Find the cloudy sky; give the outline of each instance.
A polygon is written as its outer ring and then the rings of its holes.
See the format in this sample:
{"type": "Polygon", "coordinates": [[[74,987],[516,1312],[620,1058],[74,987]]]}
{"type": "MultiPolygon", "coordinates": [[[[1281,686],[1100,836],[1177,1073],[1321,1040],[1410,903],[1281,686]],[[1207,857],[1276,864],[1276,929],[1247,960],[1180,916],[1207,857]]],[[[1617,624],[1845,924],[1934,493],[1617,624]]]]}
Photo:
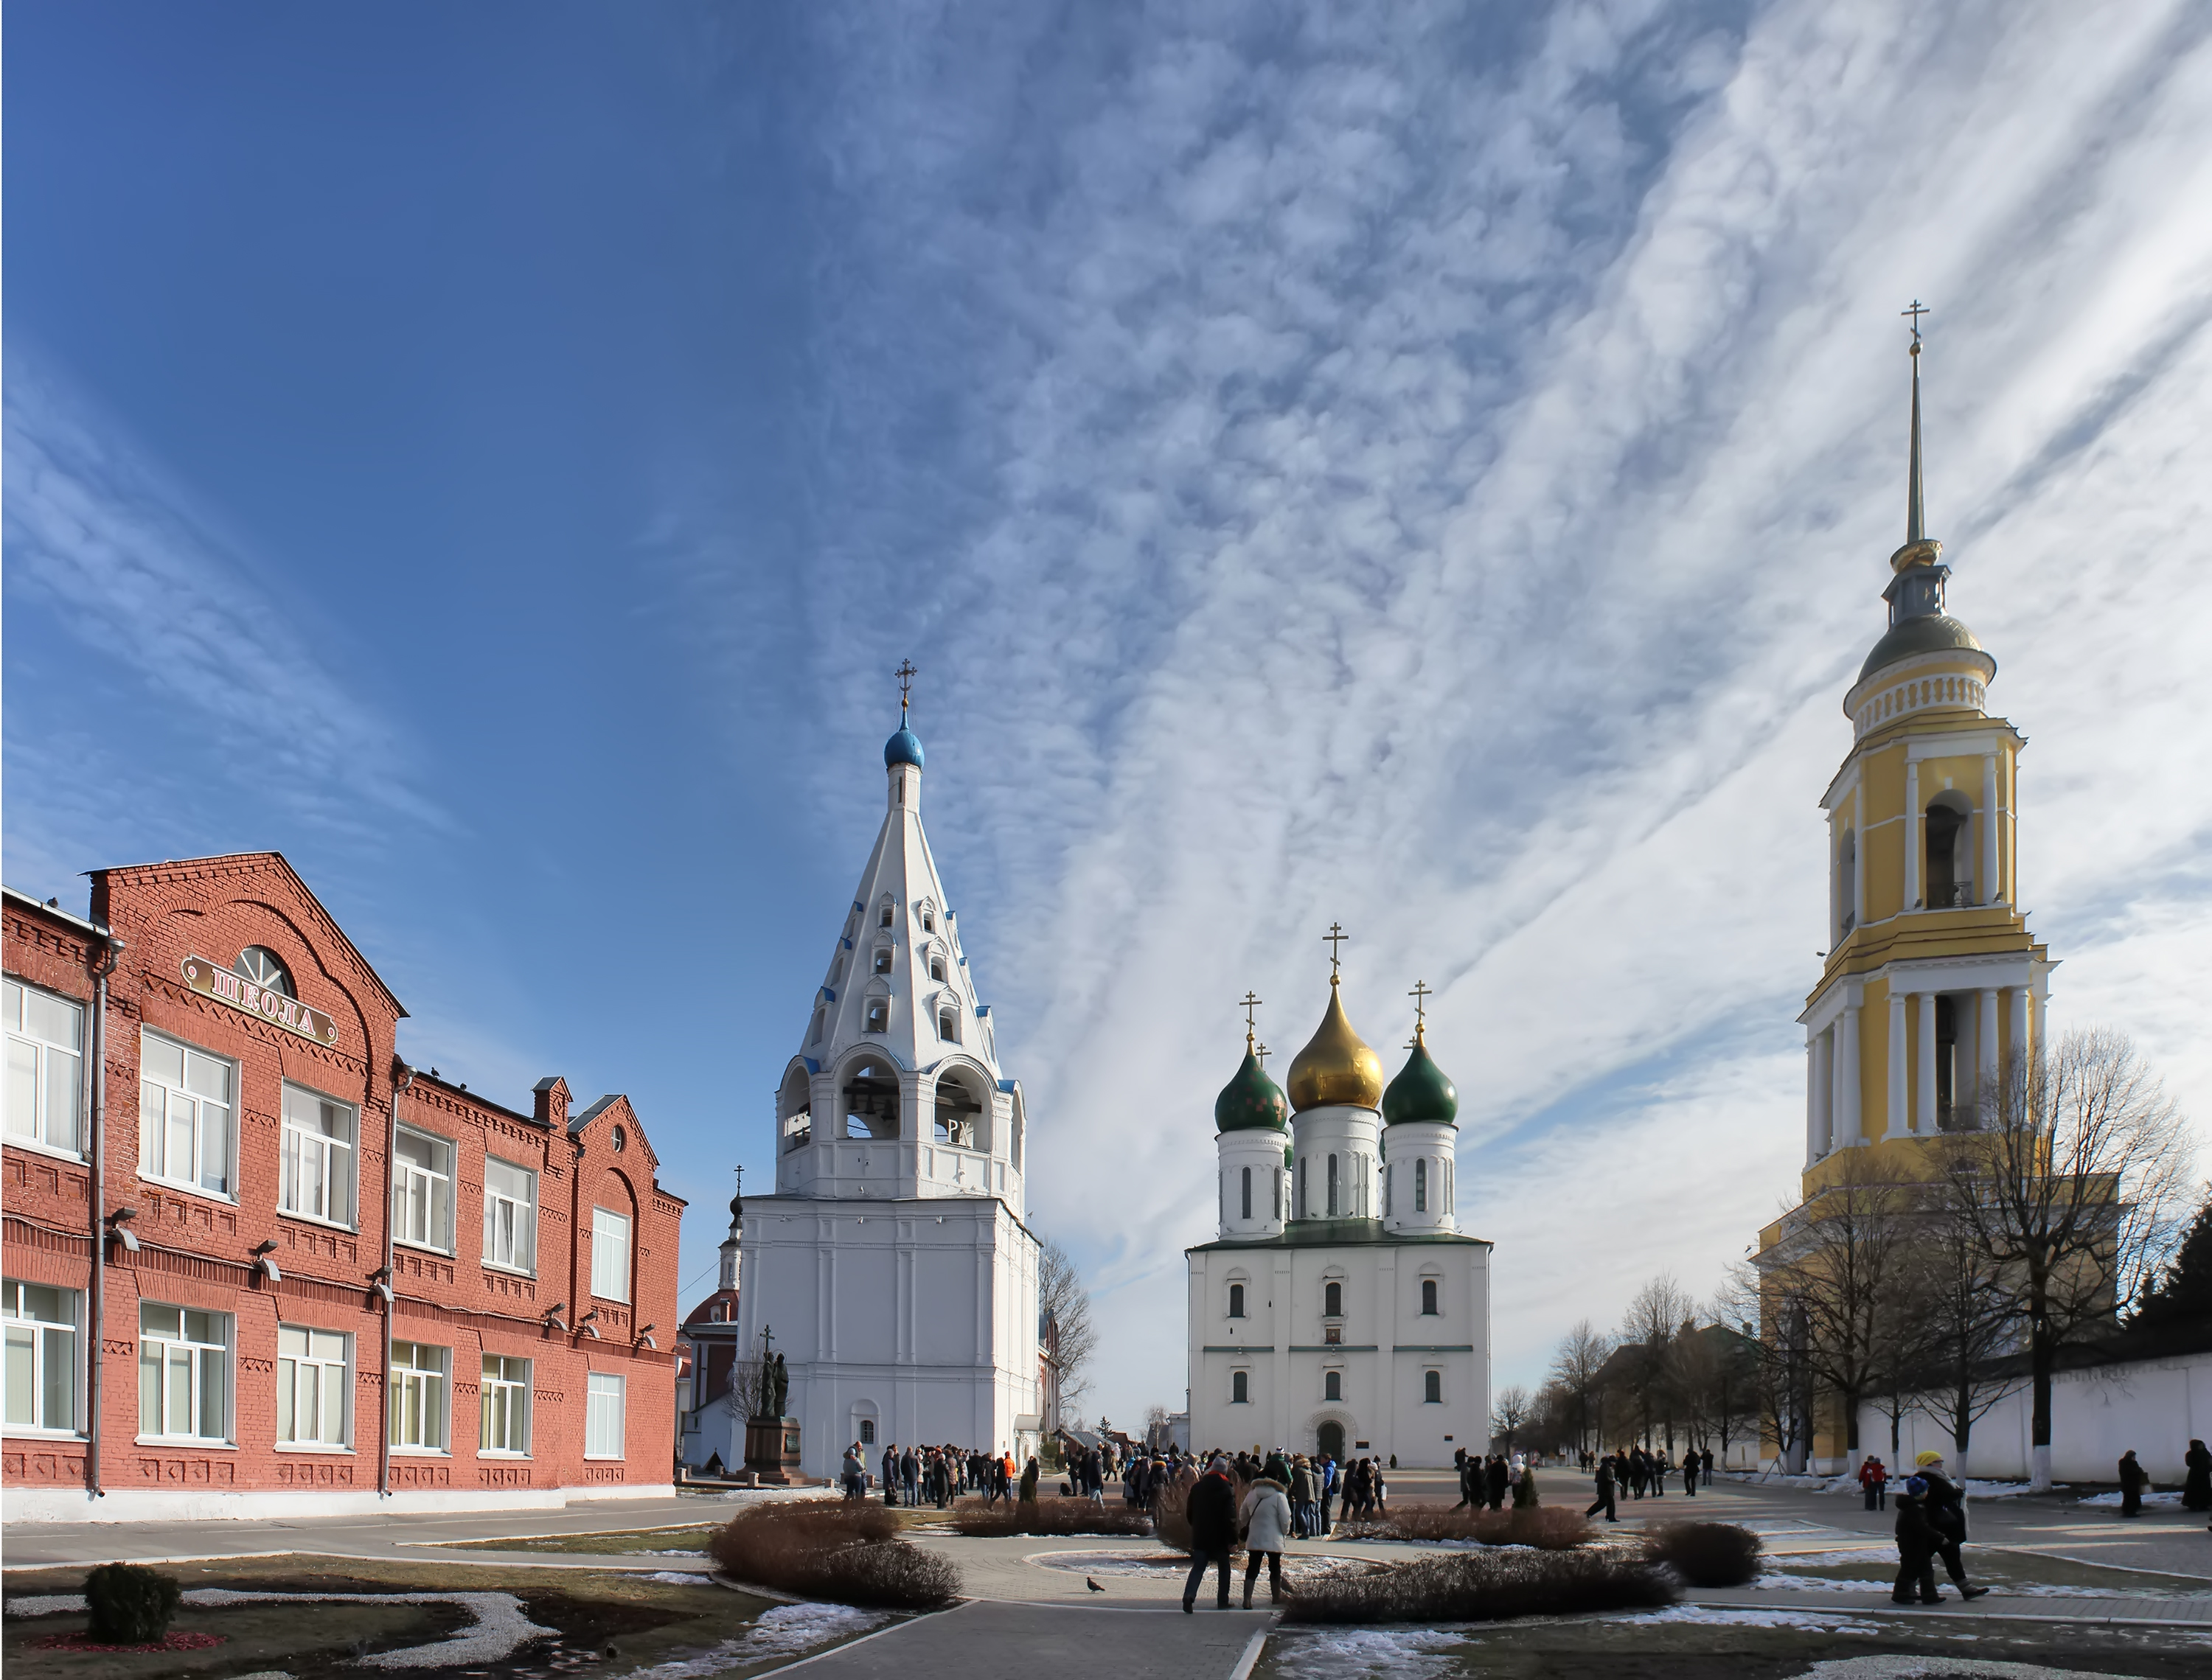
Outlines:
{"type": "Polygon", "coordinates": [[[1905,303],[1927,300],[1929,519],[1955,568],[1951,602],[2001,662],[1992,701],[2027,733],[2021,854],[2033,925],[2059,958],[2052,1022],[2130,1029],[2195,1116],[2212,1119],[2212,15],[2183,4],[1751,4],[991,6],[67,6],[10,13],[5,74],[5,870],[9,883],[82,909],[88,867],[259,846],[290,856],[411,1010],[403,1051],[517,1104],[539,1074],[633,1095],[690,1216],[686,1282],[710,1267],[732,1164],[769,1165],[772,1097],[878,820],[896,662],[915,661],[933,843],[1036,1126],[1031,1216],[1087,1266],[1107,1333],[1095,1400],[1117,1419],[1182,1398],[1181,1247],[1210,1234],[1212,1095],[1237,1064],[1245,988],[1285,1055],[1319,1019],[1330,921],[1345,925],[1347,1006],[1394,1064],[1418,979],[1435,987],[1431,1041],[1462,1092],[1461,1218],[1495,1242],[1497,1380],[1534,1380],[1559,1332],[1664,1268],[1703,1295],[1792,1188],[1802,1143],[1802,999],[1824,942],[1820,793],[1850,740],[1838,701],[1881,624],[1885,558],[1903,535],[1905,303]]]}

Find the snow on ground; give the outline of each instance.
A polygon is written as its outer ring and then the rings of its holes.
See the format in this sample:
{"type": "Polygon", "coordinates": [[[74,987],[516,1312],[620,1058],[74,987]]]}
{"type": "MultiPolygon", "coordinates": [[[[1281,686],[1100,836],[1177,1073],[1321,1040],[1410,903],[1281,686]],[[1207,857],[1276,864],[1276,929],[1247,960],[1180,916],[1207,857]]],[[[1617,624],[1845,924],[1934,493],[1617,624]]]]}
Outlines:
{"type": "Polygon", "coordinates": [[[1857,1592],[1890,1589],[1893,1583],[1888,1580],[1847,1580],[1818,1577],[1769,1570],[1759,1576],[1752,1585],[1764,1590],[1857,1592]]]}
{"type": "Polygon", "coordinates": [[[1853,1550],[1838,1550],[1804,1553],[1767,1553],[1771,1562],[1799,1568],[1860,1567],[1874,1562],[1893,1561],[1895,1555],[1893,1545],[1885,1543],[1853,1550]]]}
{"type": "Polygon", "coordinates": [[[1457,1671],[1457,1664],[1446,1654],[1464,1642],[1461,1635],[1446,1630],[1401,1628],[1302,1628],[1279,1630],[1269,1641],[1276,1671],[1289,1680],[1437,1680],[1457,1671]]]}
{"type": "Polygon", "coordinates": [[[647,1574],[644,1579],[659,1583],[690,1586],[710,1586],[714,1584],[711,1575],[702,1574],[670,1571],[660,1571],[647,1574]]]}
{"type": "MultiPolygon", "coordinates": [[[[2179,1490],[2144,1492],[2141,1497],[2143,1507],[2172,1508],[2180,1507],[2183,1496],[2179,1490]]],[[[2120,1491],[2115,1490],[2081,1498],[2076,1502],[2080,1507],[2118,1509],[2124,1501],[2120,1491]]]]}
{"type": "Polygon", "coordinates": [[[623,1680],[701,1680],[779,1657],[798,1655],[812,1648],[868,1632],[889,1622],[889,1615],[828,1604],[802,1603],[779,1606],[764,1613],[743,1638],[724,1641],[710,1651],[630,1671],[623,1680]]]}
{"type": "Polygon", "coordinates": [[[1630,1626],[1685,1623],[1724,1628],[1777,1628],[1832,1633],[1874,1634],[1882,1631],[1877,1625],[1831,1612],[1678,1604],[1666,1609],[1613,1618],[1630,1626]]]}
{"type": "Polygon", "coordinates": [[[1888,1654],[1816,1662],[1807,1671],[1802,1680],[1942,1680],[1942,1677],[1960,1677],[1962,1680],[2086,1680],[2081,1671],[2055,1669],[2039,1665],[1999,1661],[1979,1658],[1960,1658],[1914,1654],[1888,1654]]]}

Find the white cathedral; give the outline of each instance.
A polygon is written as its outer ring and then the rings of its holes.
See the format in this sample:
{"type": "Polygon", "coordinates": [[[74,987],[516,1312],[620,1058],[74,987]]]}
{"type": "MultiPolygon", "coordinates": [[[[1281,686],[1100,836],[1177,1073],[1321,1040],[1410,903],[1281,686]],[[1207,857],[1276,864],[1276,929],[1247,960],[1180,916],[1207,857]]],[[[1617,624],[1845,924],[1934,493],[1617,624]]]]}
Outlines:
{"type": "MultiPolygon", "coordinates": [[[[834,1476],[847,1445],[945,1444],[1025,1455],[1037,1447],[1041,1427],[1037,1240],[1024,1223],[1024,1108],[1020,1084],[1001,1074],[988,1007],[981,1004],[920,818],[924,752],[901,707],[901,726],[886,744],[887,811],[777,1097],[775,1193],[747,1198],[735,1235],[738,1358],[757,1359],[765,1344],[786,1357],[789,1415],[800,1423],[804,1472],[834,1476]]],[[[728,1442],[708,1442],[732,1465],[743,1458],[744,1422],[730,1414],[728,1442]]]]}
{"type": "Polygon", "coordinates": [[[1455,1450],[1487,1451],[1490,1388],[1489,1242],[1459,1233],[1455,1210],[1457,1092],[1429,1054],[1419,1012],[1408,1062],[1385,1090],[1380,1060],[1345,1016],[1334,958],[1329,1002],[1317,1033],[1291,1064],[1288,1095],[1267,1077],[1249,1026],[1243,1064],[1214,1104],[1219,1174],[1218,1240],[1187,1251],[1190,1443],[1196,1450],[1280,1446],[1345,1458],[1371,1455],[1406,1468],[1449,1467],[1455,1450]]]}

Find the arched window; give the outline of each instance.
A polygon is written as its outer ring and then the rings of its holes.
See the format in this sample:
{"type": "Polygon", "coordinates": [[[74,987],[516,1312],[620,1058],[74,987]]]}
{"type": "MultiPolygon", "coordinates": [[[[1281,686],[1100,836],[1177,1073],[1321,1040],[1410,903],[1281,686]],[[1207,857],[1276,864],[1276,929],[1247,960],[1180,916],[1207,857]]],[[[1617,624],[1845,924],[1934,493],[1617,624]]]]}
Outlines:
{"type": "Polygon", "coordinates": [[[1972,810],[1963,794],[1948,789],[1930,800],[1924,816],[1928,908],[1968,907],[1973,901],[1972,882],[1972,810]]]}
{"type": "Polygon", "coordinates": [[[263,988],[289,998],[295,998],[292,979],[280,959],[269,948],[255,945],[243,949],[234,964],[234,971],[263,988]]]}
{"type": "Polygon", "coordinates": [[[893,903],[887,898],[880,907],[879,924],[880,927],[888,928],[893,926],[894,907],[893,903]]]}
{"type": "Polygon", "coordinates": [[[932,951],[929,959],[929,971],[931,978],[934,980],[942,982],[947,979],[945,959],[940,951],[932,951]]]}
{"type": "Polygon", "coordinates": [[[887,1034],[889,1028],[889,1000],[886,997],[870,998],[866,1002],[864,1011],[863,1031],[873,1034],[887,1034]]]}
{"type": "Polygon", "coordinates": [[[1282,1168],[1275,1168],[1273,1171],[1273,1218],[1277,1222],[1280,1222],[1283,1216],[1283,1186],[1284,1174],[1282,1168]]]}
{"type": "Polygon", "coordinates": [[[1324,1317],[1338,1318],[1342,1316],[1342,1286],[1341,1282],[1333,1280],[1324,1283],[1324,1317]]]}
{"type": "Polygon", "coordinates": [[[925,932],[934,931],[935,923],[933,907],[926,904],[921,910],[921,925],[925,932]]]}
{"type": "Polygon", "coordinates": [[[823,1036],[826,1020],[826,1009],[817,1006],[813,1014],[808,1040],[811,1045],[819,1043],[823,1036]]]}
{"type": "Polygon", "coordinates": [[[864,1060],[848,1077],[844,1089],[846,1119],[845,1135],[851,1138],[896,1138],[900,1126],[900,1094],[896,1071],[888,1064],[864,1060]]]}
{"type": "Polygon", "coordinates": [[[1231,1404],[1249,1404],[1249,1374],[1242,1369],[1231,1373],[1231,1404]]]}
{"type": "Polygon", "coordinates": [[[1241,1168],[1241,1218],[1245,1221],[1252,1219],[1252,1169],[1249,1165],[1241,1168]]]}
{"type": "Polygon", "coordinates": [[[1441,1380],[1441,1371],[1432,1369],[1424,1372],[1424,1396],[1425,1404],[1442,1404],[1441,1380]]]}
{"type": "Polygon", "coordinates": [[[874,953],[872,971],[875,974],[887,976],[893,972],[894,957],[892,949],[886,944],[877,948],[874,953]]]}
{"type": "Polygon", "coordinates": [[[1245,1298],[1245,1285],[1242,1283],[1233,1283],[1229,1285],[1227,1316],[1233,1319],[1241,1319],[1246,1316],[1245,1298]]]}
{"type": "Polygon", "coordinates": [[[1935,1081],[1937,1129],[1950,1131],[1957,1125],[1957,1010],[1951,996],[1939,994],[1936,1000],[1935,1081]]]}
{"type": "Polygon", "coordinates": [[[1421,1281],[1421,1314],[1425,1315],[1436,1315],[1439,1313],[1437,1283],[1434,1278],[1425,1278],[1421,1281]]]}
{"type": "Polygon", "coordinates": [[[874,1444],[876,1438],[875,1419],[863,1418],[859,1422],[859,1440],[861,1445],[867,1446],[874,1444]]]}
{"type": "Polygon", "coordinates": [[[1414,1212],[1424,1213],[1427,1212],[1428,1164],[1425,1158],[1417,1158],[1414,1163],[1414,1212]]]}
{"type": "Polygon", "coordinates": [[[957,1010],[951,1004],[940,1004],[938,1014],[938,1034],[943,1041],[957,1044],[960,1040],[957,1010]]]}
{"type": "Polygon", "coordinates": [[[804,1068],[795,1066],[788,1072],[778,1095],[779,1117],[786,1153],[803,1148],[811,1142],[811,1084],[804,1068]]]}
{"type": "Polygon", "coordinates": [[[935,1141],[963,1148],[979,1148],[979,1124],[984,1111],[982,1103],[957,1073],[948,1071],[939,1077],[935,1088],[933,1131],[935,1141]]]}
{"type": "Polygon", "coordinates": [[[1395,1166],[1386,1166],[1385,1170],[1385,1210],[1386,1217],[1394,1216],[1395,1210],[1395,1166]]]}
{"type": "Polygon", "coordinates": [[[1323,1400],[1332,1402],[1341,1402],[1342,1397],[1341,1372],[1330,1370],[1324,1373],[1323,1391],[1323,1400]]]}
{"type": "Polygon", "coordinates": [[[1338,1155],[1332,1153],[1327,1157],[1327,1173],[1326,1201],[1328,1216],[1333,1218],[1339,1216],[1340,1201],[1338,1155]]]}

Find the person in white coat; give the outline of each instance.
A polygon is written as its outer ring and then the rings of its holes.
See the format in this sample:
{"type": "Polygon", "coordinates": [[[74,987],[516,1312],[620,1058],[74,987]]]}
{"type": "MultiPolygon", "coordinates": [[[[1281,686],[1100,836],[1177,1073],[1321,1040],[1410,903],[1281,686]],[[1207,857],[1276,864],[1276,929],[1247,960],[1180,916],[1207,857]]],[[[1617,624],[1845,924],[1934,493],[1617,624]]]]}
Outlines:
{"type": "Polygon", "coordinates": [[[1285,1489],[1280,1482],[1261,1476],[1250,1483],[1239,1507],[1240,1525],[1244,1528],[1248,1562],[1243,1587],[1243,1608],[1250,1609],[1254,1587],[1263,1557],[1268,1565],[1271,1601],[1279,1604],[1282,1597],[1281,1553],[1293,1523],[1285,1489]]]}

